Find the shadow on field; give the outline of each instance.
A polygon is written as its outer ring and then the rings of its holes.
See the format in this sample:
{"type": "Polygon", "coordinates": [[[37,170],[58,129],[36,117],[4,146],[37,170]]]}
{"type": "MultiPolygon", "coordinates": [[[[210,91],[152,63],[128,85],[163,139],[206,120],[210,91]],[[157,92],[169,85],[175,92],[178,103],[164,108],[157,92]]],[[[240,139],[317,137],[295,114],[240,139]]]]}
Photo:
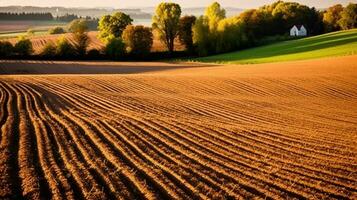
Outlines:
{"type": "Polygon", "coordinates": [[[18,61],[14,60],[0,60],[0,74],[5,75],[18,74],[25,75],[30,74],[34,75],[47,74],[133,74],[167,70],[180,69],[200,67],[211,67],[215,65],[192,63],[179,63],[157,62],[113,62],[97,61],[93,62],[61,61],[26,61],[20,60],[18,61]]]}

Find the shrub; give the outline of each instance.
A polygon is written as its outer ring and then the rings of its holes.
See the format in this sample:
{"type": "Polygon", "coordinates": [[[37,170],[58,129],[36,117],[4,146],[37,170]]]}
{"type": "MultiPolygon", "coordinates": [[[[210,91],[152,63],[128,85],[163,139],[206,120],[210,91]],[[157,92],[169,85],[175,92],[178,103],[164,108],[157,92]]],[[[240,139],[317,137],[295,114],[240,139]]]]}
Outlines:
{"type": "Polygon", "coordinates": [[[75,48],[73,46],[65,37],[61,37],[57,42],[56,47],[56,56],[64,58],[73,58],[76,54],[75,48]]]}
{"type": "Polygon", "coordinates": [[[65,30],[61,27],[56,27],[49,29],[48,33],[51,34],[61,34],[65,33],[65,30]]]}
{"type": "Polygon", "coordinates": [[[76,32],[78,33],[74,33],[74,40],[75,42],[74,47],[76,51],[77,55],[82,57],[86,54],[87,48],[89,44],[90,41],[88,36],[87,33],[81,32],[76,32]]]}
{"type": "Polygon", "coordinates": [[[32,42],[30,40],[23,37],[20,37],[19,41],[15,44],[14,49],[14,50],[18,55],[23,56],[27,56],[32,54],[33,53],[33,49],[32,42]]]}
{"type": "Polygon", "coordinates": [[[6,41],[0,41],[0,57],[7,57],[12,55],[14,50],[14,48],[12,44],[10,42],[6,41]]]}
{"type": "Polygon", "coordinates": [[[42,56],[47,58],[51,58],[56,56],[56,46],[52,43],[50,42],[46,44],[42,50],[43,51],[39,54],[42,56]]]}
{"type": "Polygon", "coordinates": [[[122,35],[123,40],[126,46],[126,48],[127,52],[135,56],[143,57],[149,54],[152,46],[153,44],[153,35],[151,29],[147,27],[141,26],[134,26],[128,25],[130,26],[127,26],[122,35]]]}
{"type": "Polygon", "coordinates": [[[106,55],[110,58],[115,60],[119,60],[120,59],[124,56],[125,52],[125,45],[122,40],[123,39],[118,38],[114,38],[107,42],[109,43],[106,44],[105,51],[106,55]]]}
{"type": "Polygon", "coordinates": [[[92,49],[88,51],[87,56],[88,58],[93,59],[97,59],[102,57],[102,55],[100,51],[96,49],[92,49]]]}
{"type": "Polygon", "coordinates": [[[69,29],[68,27],[69,32],[76,33],[82,33],[87,32],[89,28],[86,20],[84,19],[77,19],[73,20],[69,25],[69,29]]]}
{"type": "Polygon", "coordinates": [[[29,36],[33,36],[35,33],[36,32],[32,29],[28,29],[26,34],[29,36]]]}

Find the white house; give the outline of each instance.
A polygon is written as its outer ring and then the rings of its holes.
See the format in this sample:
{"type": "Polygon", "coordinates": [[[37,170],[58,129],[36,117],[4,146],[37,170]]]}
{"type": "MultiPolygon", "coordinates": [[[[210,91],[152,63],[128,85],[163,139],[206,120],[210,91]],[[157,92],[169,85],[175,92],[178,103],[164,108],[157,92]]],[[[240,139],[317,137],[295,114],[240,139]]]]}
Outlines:
{"type": "Polygon", "coordinates": [[[307,36],[307,32],[306,28],[302,25],[295,25],[291,28],[290,32],[290,36],[307,36]]]}

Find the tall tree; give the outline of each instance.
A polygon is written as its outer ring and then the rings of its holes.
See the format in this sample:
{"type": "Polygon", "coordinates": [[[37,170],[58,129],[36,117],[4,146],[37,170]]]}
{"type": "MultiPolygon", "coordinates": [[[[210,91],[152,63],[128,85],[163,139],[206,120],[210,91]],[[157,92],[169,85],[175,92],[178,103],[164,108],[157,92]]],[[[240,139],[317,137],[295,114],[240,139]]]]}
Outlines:
{"type": "Polygon", "coordinates": [[[174,41],[178,34],[179,28],[179,22],[181,14],[181,9],[179,5],[175,3],[161,3],[156,7],[156,12],[153,18],[153,28],[158,31],[161,40],[164,42],[168,49],[171,54],[173,53],[174,49],[174,41]]]}
{"type": "MultiPolygon", "coordinates": [[[[205,9],[205,14],[198,19],[195,24],[193,28],[194,35],[193,40],[194,38],[194,43],[197,47],[198,54],[203,56],[216,53],[220,50],[218,48],[219,38],[218,27],[220,22],[226,18],[226,11],[221,7],[219,3],[215,2],[205,9]]],[[[225,30],[221,30],[221,32],[223,31],[225,30]]]]}
{"type": "Polygon", "coordinates": [[[225,18],[226,16],[226,11],[222,8],[221,7],[219,3],[215,2],[210,5],[210,6],[206,8],[205,13],[206,18],[207,16],[209,27],[211,31],[215,31],[217,29],[219,21],[225,18]]]}
{"type": "Polygon", "coordinates": [[[193,38],[193,33],[192,28],[196,20],[196,17],[194,16],[185,16],[180,18],[179,27],[179,39],[181,43],[181,44],[185,45],[186,49],[191,52],[193,51],[193,41],[192,36],[193,38]]]}
{"type": "Polygon", "coordinates": [[[357,4],[350,3],[342,12],[341,15],[341,19],[339,20],[339,24],[341,27],[341,28],[345,30],[350,29],[357,28],[357,4]]]}
{"type": "Polygon", "coordinates": [[[131,25],[133,21],[131,17],[121,12],[117,12],[112,15],[106,15],[101,18],[99,22],[99,26],[98,28],[100,32],[99,36],[104,42],[108,42],[110,40],[114,38],[120,38],[126,26],[131,25]]]}
{"type": "Polygon", "coordinates": [[[204,16],[200,16],[196,21],[193,27],[193,41],[197,49],[197,52],[199,56],[206,56],[211,53],[211,49],[212,43],[210,43],[209,35],[210,35],[209,30],[208,21],[206,17],[204,16]]]}
{"type": "Polygon", "coordinates": [[[323,15],[323,21],[325,25],[325,30],[329,32],[332,31],[336,31],[340,29],[338,22],[341,18],[341,14],[344,8],[343,7],[341,4],[337,4],[327,9],[325,13],[323,15]]]}
{"type": "Polygon", "coordinates": [[[69,27],[69,31],[73,33],[74,35],[73,37],[75,42],[74,47],[78,56],[83,56],[86,54],[88,45],[89,45],[89,38],[87,34],[88,28],[89,30],[88,26],[87,21],[83,19],[76,19],[71,22],[69,27]]]}

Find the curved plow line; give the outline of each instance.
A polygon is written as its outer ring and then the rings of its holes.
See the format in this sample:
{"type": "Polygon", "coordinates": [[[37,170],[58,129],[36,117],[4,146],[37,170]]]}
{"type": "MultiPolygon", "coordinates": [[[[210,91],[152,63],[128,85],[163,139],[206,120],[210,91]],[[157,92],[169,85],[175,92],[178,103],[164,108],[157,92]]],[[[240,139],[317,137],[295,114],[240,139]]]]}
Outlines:
{"type": "MultiPolygon", "coordinates": [[[[83,107],[83,109],[88,110],[89,107],[85,107],[77,105],[80,107],[83,107]]],[[[73,97],[70,97],[66,95],[62,94],[63,96],[67,96],[66,97],[71,99],[73,97]]],[[[75,103],[75,100],[72,99],[71,101],[74,103],[75,103]]]]}
{"type": "Polygon", "coordinates": [[[17,159],[18,151],[18,135],[13,132],[18,121],[18,116],[15,109],[17,98],[14,97],[9,90],[5,85],[5,83],[0,83],[0,89],[6,93],[8,98],[6,110],[7,110],[8,116],[1,128],[2,138],[0,145],[0,157],[1,155],[0,164],[0,168],[1,174],[0,178],[1,188],[1,198],[9,198],[7,199],[16,198],[22,198],[21,184],[21,180],[18,174],[19,168],[17,159]]]}
{"type": "Polygon", "coordinates": [[[39,152],[39,156],[41,165],[44,171],[46,178],[49,183],[50,188],[54,199],[62,199],[65,197],[69,199],[75,199],[74,192],[71,188],[69,183],[63,171],[63,166],[59,166],[54,154],[52,144],[53,144],[49,136],[49,127],[47,128],[45,124],[46,120],[42,113],[43,111],[39,105],[38,100],[29,87],[25,86],[22,86],[22,89],[28,93],[32,98],[28,100],[33,108],[28,110],[30,115],[33,120],[35,131],[38,135],[39,141],[37,141],[39,152]]]}
{"type": "MultiPolygon", "coordinates": [[[[105,152],[108,156],[116,158],[115,157],[115,152],[113,151],[118,151],[119,146],[112,143],[106,138],[111,136],[105,133],[108,131],[102,129],[95,124],[94,123],[90,123],[92,128],[88,127],[89,123],[84,120],[79,118],[73,114],[69,115],[66,113],[63,114],[66,115],[76,121],[76,123],[81,125],[81,127],[83,127],[85,132],[88,133],[89,137],[98,145],[101,151],[105,152]],[[107,149],[103,146],[107,146],[108,144],[112,144],[110,145],[112,149],[107,149]],[[96,134],[91,130],[93,129],[97,129],[96,134]],[[101,135],[100,137],[98,136],[101,135]]],[[[154,173],[150,173],[151,170],[140,163],[146,163],[144,162],[136,162],[135,164],[136,166],[140,166],[145,169],[147,169],[145,171],[152,176],[156,177],[155,179],[159,181],[161,186],[163,191],[167,191],[169,195],[173,197],[176,196],[174,193],[169,191],[174,191],[174,188],[170,189],[166,188],[167,187],[171,185],[172,184],[166,182],[167,183],[161,181],[165,180],[165,178],[160,178],[154,173]]],[[[150,166],[160,165],[159,164],[155,164],[153,162],[150,166]]],[[[166,174],[171,174],[168,172],[166,172],[166,174]]],[[[136,161],[130,161],[133,163],[136,161]]],[[[129,156],[128,158],[130,160],[131,160],[129,156]]],[[[115,163],[117,162],[112,162],[115,163]]],[[[164,170],[166,169],[161,169],[164,170]]]]}
{"type": "MultiPolygon", "coordinates": [[[[319,170],[304,169],[305,167],[304,165],[300,165],[293,162],[287,160],[289,159],[281,159],[281,156],[275,156],[271,154],[270,155],[258,153],[256,148],[260,148],[259,146],[255,147],[256,143],[246,143],[243,141],[230,142],[232,139],[224,135],[226,133],[218,132],[214,130],[204,127],[206,131],[200,129],[194,128],[197,132],[201,132],[201,134],[209,135],[212,139],[208,141],[219,141],[223,142],[219,145],[222,147],[226,147],[224,152],[229,152],[233,149],[238,147],[237,152],[233,153],[239,158],[242,157],[246,159],[254,162],[264,164],[262,165],[268,164],[277,168],[281,168],[281,166],[285,166],[282,169],[286,170],[293,174],[295,173],[301,176],[306,176],[310,178],[322,181],[326,181],[331,184],[334,184],[338,186],[343,187],[350,188],[353,181],[348,180],[344,177],[339,181],[334,180],[341,177],[334,176],[327,178],[326,177],[328,174],[324,174],[319,170]],[[272,161],[268,163],[262,162],[262,159],[272,161]],[[224,137],[224,140],[216,136],[218,135],[224,137]],[[249,148],[254,147],[254,151],[249,148]],[[315,174],[322,174],[319,176],[315,174]],[[243,146],[242,142],[245,144],[243,146]]],[[[251,162],[246,164],[251,165],[251,162]]],[[[188,126],[187,124],[184,126],[188,126]]],[[[331,176],[333,174],[329,174],[331,176]]],[[[269,171],[266,172],[269,173],[269,171]]]]}
{"type": "MultiPolygon", "coordinates": [[[[272,183],[264,177],[258,177],[258,175],[252,172],[247,171],[241,167],[242,163],[237,164],[236,161],[231,162],[223,161],[222,158],[225,160],[231,160],[231,159],[219,153],[209,149],[205,147],[201,144],[187,137],[187,133],[181,133],[181,131],[176,129],[172,127],[175,131],[169,129],[151,121],[152,126],[145,124],[151,129],[156,129],[157,132],[164,135],[177,143],[193,152],[204,160],[206,160],[207,164],[210,163],[216,171],[218,167],[223,170],[227,173],[232,173],[233,171],[235,175],[229,175],[241,179],[242,179],[254,185],[255,185],[254,189],[260,188],[265,192],[261,192],[268,194],[273,192],[276,195],[280,195],[281,191],[288,192],[290,196],[298,196],[301,198],[302,196],[298,194],[291,191],[287,191],[282,188],[274,183],[275,181],[272,183]],[[266,190],[266,185],[270,185],[269,190],[266,190]],[[158,128],[151,127],[154,125],[158,128]],[[165,134],[165,132],[168,133],[170,134],[165,134]],[[239,174],[239,176],[236,175],[239,174]]],[[[170,126],[169,124],[166,125],[170,126]]]]}
{"type": "Polygon", "coordinates": [[[66,126],[62,124],[61,119],[58,120],[58,117],[48,105],[51,104],[42,104],[42,110],[45,110],[48,115],[45,115],[46,121],[51,123],[51,128],[57,129],[54,136],[55,142],[59,148],[59,154],[61,154],[61,158],[63,159],[63,163],[65,163],[66,167],[65,171],[68,171],[67,176],[69,178],[71,178],[71,186],[75,189],[76,193],[80,198],[84,198],[85,195],[89,199],[96,189],[98,191],[100,190],[93,187],[97,187],[98,184],[94,181],[93,173],[88,172],[88,169],[92,169],[88,165],[83,159],[83,155],[81,155],[76,145],[73,145],[73,140],[69,134],[68,130],[66,126]],[[78,191],[81,194],[77,194],[78,191]],[[73,175],[74,181],[72,178],[73,175]]]}
{"type": "MultiPolygon", "coordinates": [[[[178,154],[176,150],[169,149],[167,145],[163,143],[160,143],[161,148],[165,148],[165,150],[157,147],[158,145],[153,142],[149,139],[142,135],[138,135],[138,131],[134,130],[128,126],[120,123],[122,134],[115,128],[107,122],[102,122],[111,129],[122,138],[126,138],[125,140],[129,142],[135,134],[136,139],[141,141],[145,143],[146,151],[155,151],[151,154],[156,154],[157,154],[156,158],[161,156],[170,162],[174,162],[173,167],[178,167],[182,168],[175,171],[185,170],[190,176],[195,175],[200,178],[199,184],[194,186],[198,190],[202,184],[206,183],[209,188],[213,188],[220,193],[224,192],[227,193],[223,196],[231,196],[238,199],[244,199],[244,196],[238,195],[231,192],[235,189],[233,188],[229,188],[222,184],[220,180],[213,180],[214,177],[210,177],[206,174],[195,169],[195,167],[190,167],[190,165],[201,165],[197,161],[185,156],[187,159],[190,159],[190,163],[182,158],[182,160],[176,158],[179,156],[170,156],[174,153],[180,156],[184,156],[183,154],[178,154]],[[129,136],[123,136],[124,132],[129,136]],[[128,137],[131,137],[130,140],[128,137]]],[[[208,195],[207,191],[201,191],[208,195]]],[[[149,156],[155,157],[154,155],[149,156]]],[[[161,162],[165,164],[165,162],[161,162]]],[[[200,167],[204,168],[203,166],[200,167]]],[[[189,181],[191,180],[186,180],[189,181]]]]}
{"type": "MultiPolygon", "coordinates": [[[[262,150],[261,151],[265,152],[269,152],[270,156],[279,160],[294,160],[297,158],[295,157],[290,157],[286,154],[279,153],[278,151],[272,150],[271,149],[269,145],[264,142],[264,140],[260,140],[259,137],[252,137],[248,136],[251,130],[243,130],[244,134],[239,132],[242,132],[240,131],[233,131],[220,127],[221,131],[225,132],[228,137],[230,136],[228,135],[233,133],[240,137],[229,137],[233,140],[237,140],[243,142],[247,147],[252,146],[256,145],[257,146],[254,148],[258,148],[262,150]],[[257,142],[262,145],[257,145],[256,144],[257,142]],[[245,140],[240,140],[243,138],[245,140]],[[267,148],[262,148],[265,147],[267,148]]],[[[305,168],[309,167],[309,170],[312,170],[316,172],[314,173],[321,173],[327,175],[336,177],[336,176],[342,179],[343,179],[347,178],[342,175],[338,174],[337,173],[336,175],[337,171],[332,172],[331,170],[325,170],[326,165],[321,165],[321,163],[309,163],[313,165],[309,166],[301,165],[295,161],[294,163],[292,162],[289,163],[293,165],[301,168],[305,168]]],[[[344,171],[344,169],[335,168],[338,170],[340,170],[344,171]]],[[[327,161],[319,159],[321,160],[319,161],[325,162],[327,161]]],[[[328,162],[329,166],[332,164],[328,162]]],[[[280,149],[278,148],[280,147],[272,147],[280,149]]],[[[299,155],[296,156],[299,157],[299,155]]],[[[347,173],[349,173],[348,170],[347,173]]]]}
{"type": "MultiPolygon", "coordinates": [[[[242,152],[238,153],[239,152],[234,152],[230,150],[227,145],[222,144],[218,144],[212,141],[214,141],[215,140],[210,140],[203,138],[199,136],[199,138],[195,140],[201,141],[200,143],[204,144],[210,147],[210,149],[221,148],[225,149],[223,150],[219,150],[215,151],[218,152],[222,153],[228,157],[226,158],[235,158],[239,159],[237,161],[243,156],[246,159],[251,160],[252,158],[248,156],[250,155],[244,156],[242,154],[242,152]],[[209,145],[211,142],[214,146],[209,145]],[[226,152],[230,152],[230,154],[224,153],[226,152]]],[[[243,162],[245,163],[241,165],[249,166],[250,168],[254,168],[255,170],[262,171],[263,174],[270,174],[271,171],[262,169],[260,166],[256,166],[250,162],[244,161],[242,160],[238,162],[243,162]]],[[[313,178],[307,174],[298,173],[299,178],[303,177],[304,176],[308,176],[307,181],[302,181],[304,184],[310,187],[315,188],[315,185],[309,183],[313,180],[309,179],[310,178],[313,178]]],[[[193,129],[189,130],[185,130],[181,128],[180,129],[188,133],[189,132],[196,136],[198,136],[197,132],[200,132],[197,130],[191,131],[193,129]]],[[[285,177],[280,175],[281,174],[276,174],[277,177],[279,177],[284,180],[284,179],[288,181],[289,177],[285,177]]],[[[339,192],[335,190],[341,190],[341,188],[335,188],[334,191],[326,191],[333,194],[335,193],[339,193],[339,192]]],[[[269,165],[276,166],[274,167],[279,167],[279,165],[273,165],[275,164],[270,162],[269,165]]],[[[286,170],[288,170],[290,174],[294,174],[295,172],[288,169],[286,170]]],[[[318,178],[317,181],[324,181],[324,179],[318,178]]],[[[325,190],[325,188],[318,187],[320,188],[316,188],[320,190],[325,190]]],[[[258,160],[252,159],[258,162],[260,161],[258,160]]],[[[265,165],[269,163],[261,163],[265,165]]],[[[334,179],[332,178],[328,178],[332,180],[334,179]]],[[[341,187],[341,185],[337,184],[338,185],[341,187]]],[[[250,152],[253,153],[254,155],[254,152],[250,152]]],[[[174,126],[176,125],[171,125],[174,126]]],[[[285,164],[284,162],[283,165],[285,164]]]]}
{"type": "Polygon", "coordinates": [[[21,180],[22,194],[25,198],[34,199],[44,198],[48,197],[46,183],[40,180],[41,169],[35,165],[38,160],[38,153],[35,134],[34,129],[30,122],[31,120],[29,116],[26,111],[28,108],[28,104],[26,101],[27,96],[17,89],[14,83],[13,85],[8,85],[9,89],[13,91],[13,95],[17,97],[17,112],[19,116],[18,130],[16,128],[13,132],[18,132],[19,138],[19,150],[18,155],[19,175],[21,180]]]}

